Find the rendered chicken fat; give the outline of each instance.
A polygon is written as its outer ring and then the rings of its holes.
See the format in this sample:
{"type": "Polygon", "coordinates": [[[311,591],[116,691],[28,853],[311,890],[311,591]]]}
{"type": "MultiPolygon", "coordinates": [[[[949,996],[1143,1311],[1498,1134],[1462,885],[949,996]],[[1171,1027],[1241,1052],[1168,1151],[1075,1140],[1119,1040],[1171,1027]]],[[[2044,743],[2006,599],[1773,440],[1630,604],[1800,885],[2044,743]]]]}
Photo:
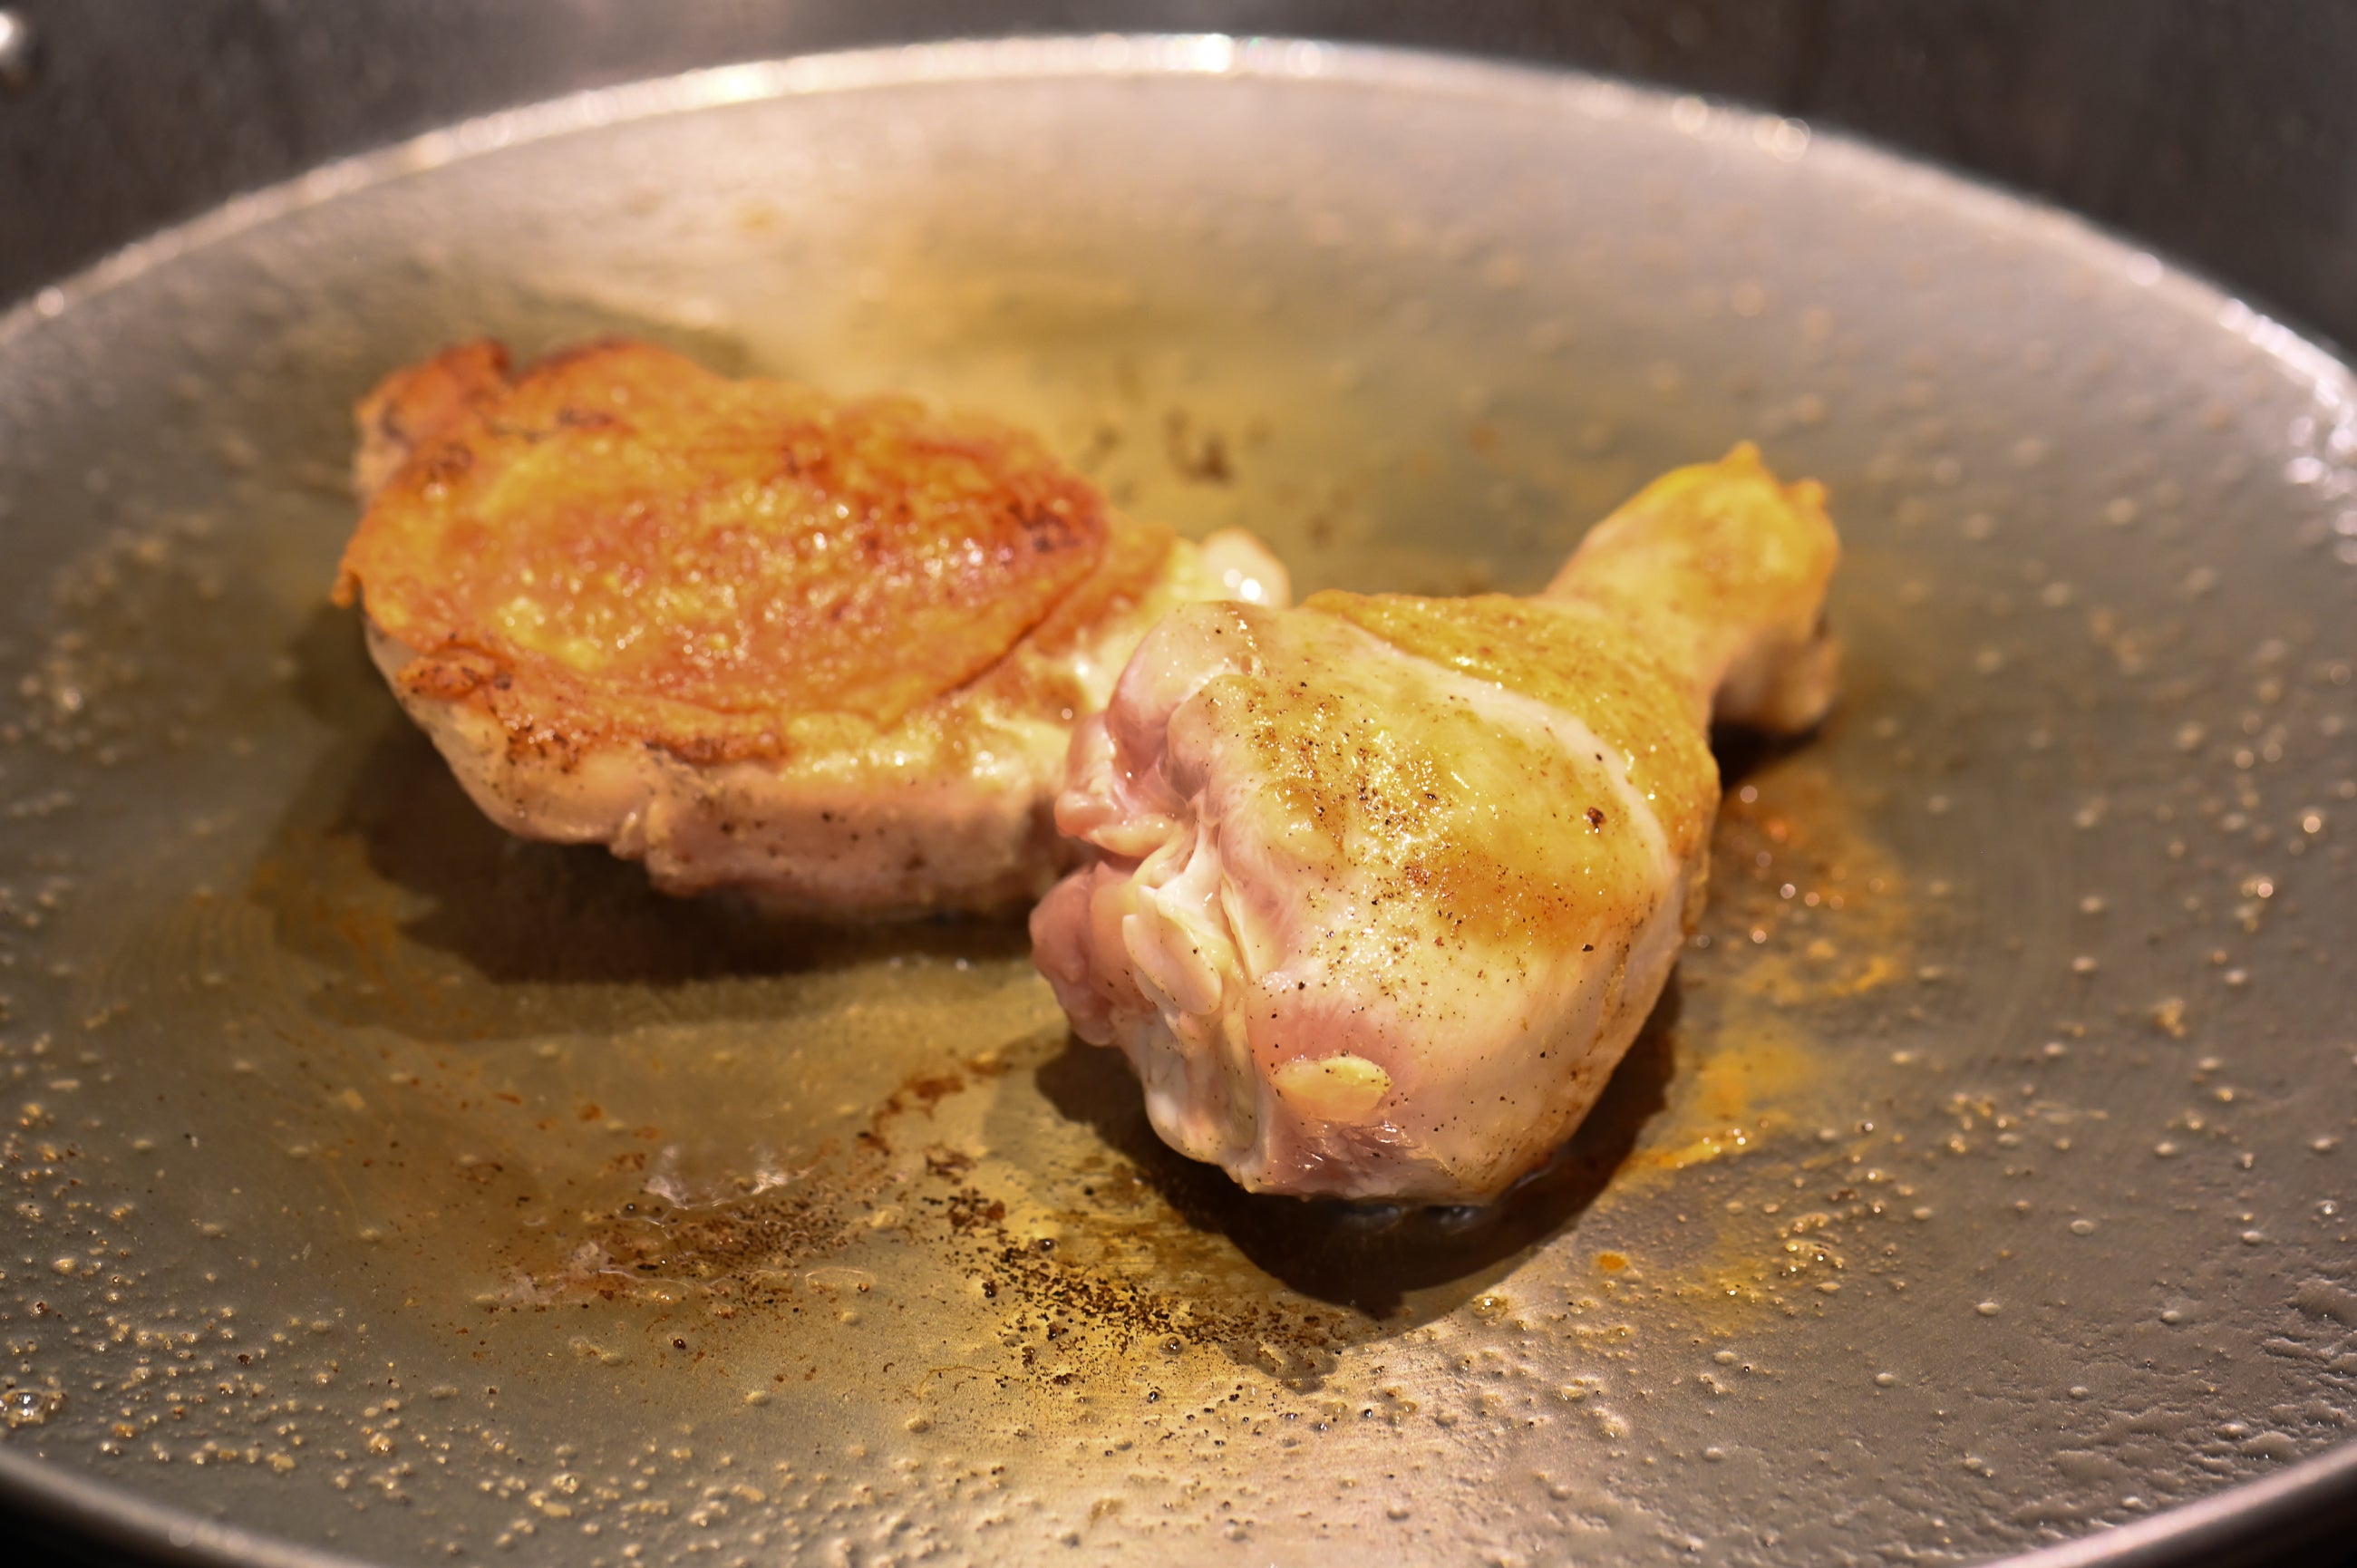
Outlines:
{"type": "Polygon", "coordinates": [[[1491,1197],[1540,1162],[1584,1117],[1654,1003],[1701,907],[1719,782],[1706,735],[1713,715],[1782,730],[1813,725],[1831,703],[1837,654],[1821,618],[1837,545],[1815,485],[1781,486],[1744,446],[1723,461],[1667,475],[1597,527],[1549,589],[1534,598],[1319,595],[1290,612],[1228,603],[1181,606],[1139,644],[1103,713],[1076,731],[1056,822],[1097,852],[1033,913],[1035,958],[1084,1040],[1122,1047],[1141,1078],[1154,1125],[1168,1144],[1262,1191],[1445,1202],[1491,1197]]]}

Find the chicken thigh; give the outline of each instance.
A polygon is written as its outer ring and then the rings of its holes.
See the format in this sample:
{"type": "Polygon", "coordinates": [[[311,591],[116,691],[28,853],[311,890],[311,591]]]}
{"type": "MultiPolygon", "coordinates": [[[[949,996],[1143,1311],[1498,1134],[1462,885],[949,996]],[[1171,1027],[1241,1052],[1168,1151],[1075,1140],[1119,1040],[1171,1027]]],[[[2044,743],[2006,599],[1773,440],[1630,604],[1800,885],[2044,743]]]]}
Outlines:
{"type": "Polygon", "coordinates": [[[1780,485],[1750,447],[1662,478],[1595,528],[1548,588],[1532,598],[1317,595],[1292,611],[1227,603],[1181,607],[1139,644],[1103,713],[1077,730],[1056,822],[1096,852],[1033,912],[1034,957],[1084,1041],[1120,1047],[1142,1080],[1153,1125],[1167,1143],[1257,1191],[1445,1203],[1486,1199],[1539,1164],[1583,1119],[1654,1003],[1702,907],[1719,781],[1707,735],[1714,718],[1780,732],[1807,729],[1832,702],[1838,655],[1822,615],[1839,547],[1814,483],[1780,485]]]}
{"type": "Polygon", "coordinates": [[[1124,516],[1028,435],[977,417],[938,413],[908,398],[835,399],[782,381],[726,379],[647,343],[592,343],[513,371],[500,346],[479,341],[393,374],[361,405],[356,480],[368,510],[344,556],[337,599],[364,602],[370,650],[397,695],[487,815],[524,837],[608,844],[673,893],[734,886],[780,913],[865,917],[985,908],[1038,897],[1072,859],[1049,816],[1073,721],[1102,706],[1123,660],[1165,609],[1214,596],[1282,603],[1284,569],[1243,534],[1218,535],[1199,546],[1124,516]]]}

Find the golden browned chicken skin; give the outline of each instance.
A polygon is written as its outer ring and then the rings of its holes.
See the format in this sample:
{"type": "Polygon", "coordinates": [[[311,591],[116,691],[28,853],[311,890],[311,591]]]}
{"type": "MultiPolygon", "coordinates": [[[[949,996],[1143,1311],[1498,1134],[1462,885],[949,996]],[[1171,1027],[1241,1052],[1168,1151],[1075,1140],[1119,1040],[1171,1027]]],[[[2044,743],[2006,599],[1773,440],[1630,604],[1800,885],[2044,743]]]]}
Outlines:
{"type": "Polygon", "coordinates": [[[1583,1119],[1654,1003],[1702,907],[1719,783],[1706,736],[1713,716],[1781,731],[1814,725],[1832,700],[1838,653],[1822,617],[1838,545],[1814,484],[1780,485],[1746,446],[1724,460],[1668,474],[1596,527],[1550,587],[1532,599],[1318,594],[1293,611],[1231,604],[1181,607],[1138,646],[1106,711],[1077,732],[1057,822],[1098,853],[1033,912],[1035,958],[1084,1040],[1122,1047],[1143,1080],[1151,1121],[1167,1142],[1262,1192],[1458,1202],[1493,1196],[1544,1158],[1583,1119]]]}
{"type": "Polygon", "coordinates": [[[791,913],[863,916],[985,908],[1038,895],[1061,863],[1047,807],[1072,722],[1101,705],[1118,666],[1150,623],[1176,602],[1224,596],[1283,599],[1283,569],[1241,534],[1195,545],[1123,516],[1025,432],[897,397],[840,400],[781,381],[724,379],[653,345],[614,340],[554,354],[517,372],[498,343],[467,343],[390,377],[360,405],[356,479],[367,510],[344,558],[335,596],[365,605],[371,651],[398,695],[489,815],[524,836],[608,843],[676,893],[733,886],[791,913]]]}

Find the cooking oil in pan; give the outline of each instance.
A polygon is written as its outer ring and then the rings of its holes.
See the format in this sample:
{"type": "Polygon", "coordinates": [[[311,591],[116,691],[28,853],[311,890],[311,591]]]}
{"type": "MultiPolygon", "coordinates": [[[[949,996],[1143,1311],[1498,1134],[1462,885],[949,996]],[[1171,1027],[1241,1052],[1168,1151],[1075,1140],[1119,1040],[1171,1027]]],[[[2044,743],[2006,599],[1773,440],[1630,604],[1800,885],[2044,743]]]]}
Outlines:
{"type": "Polygon", "coordinates": [[[1290,1560],[1339,1539],[1398,1560],[1975,1558],[2126,1520],[2319,1448],[2344,1429],[2357,1304],[2341,1204],[2356,1043],[2335,1011],[2350,907],[2351,434],[2342,371],[2231,303],[2070,223],[1779,123],[1556,76],[1298,46],[1148,43],[956,47],[724,73],[520,115],[279,191],[82,278],[0,323],[0,501],[19,548],[0,741],[0,956],[16,1243],[0,1285],[10,1448],[239,1525],[393,1561],[502,1549],[547,1559],[1290,1560]],[[666,901],[603,853],[514,843],[485,824],[386,696],[324,590],[350,521],[345,409],[385,368],[486,331],[529,351],[605,330],[663,338],[720,369],[922,392],[1031,424],[1140,516],[1260,532],[1309,588],[1528,589],[1644,478],[1754,437],[1781,471],[1825,478],[1848,550],[1834,610],[1851,651],[1844,706],[1805,746],[1760,755],[1731,737],[1709,915],[1664,1002],[1588,1124],[1543,1173],[1487,1210],[1371,1210],[1249,1197],[1155,1141],[1118,1058],[1070,1041],[1012,919],[848,930],[775,926],[719,901],[666,901]]]}

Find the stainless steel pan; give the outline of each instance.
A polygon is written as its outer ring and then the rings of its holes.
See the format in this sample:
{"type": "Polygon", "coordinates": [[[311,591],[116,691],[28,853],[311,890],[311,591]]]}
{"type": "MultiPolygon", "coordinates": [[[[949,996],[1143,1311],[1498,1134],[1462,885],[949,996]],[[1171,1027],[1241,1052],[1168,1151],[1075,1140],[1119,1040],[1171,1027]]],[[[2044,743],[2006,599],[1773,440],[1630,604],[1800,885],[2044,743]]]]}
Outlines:
{"type": "Polygon", "coordinates": [[[2346,1014],[2352,879],[2351,384],[2341,365],[2244,305],[2067,219],[1782,121],[1564,74],[1310,44],[1137,37],[818,55],[625,88],[464,125],[236,203],[38,294],[0,322],[0,498],[14,552],[0,849],[12,1176],[3,1475],[21,1498],[145,1545],[248,1560],[428,1561],[501,1551],[553,1561],[1298,1561],[1340,1548],[1395,1561],[1974,1561],[2058,1543],[2077,1560],[2142,1561],[2345,1501],[2357,1295],[2344,1205],[2357,1047],[2346,1014]],[[1835,610],[1854,654],[1844,708],[1807,746],[1756,756],[1735,741],[1711,919],[1602,1110],[1547,1173],[1490,1211],[1368,1212],[1248,1198],[1153,1142],[1116,1059],[1069,1043],[1010,922],[830,932],[658,897],[603,854],[511,843],[480,822],[383,694],[323,589],[348,522],[346,406],[385,366],[475,331],[533,348],[613,329],[844,389],[908,385],[1033,423],[1134,510],[1194,529],[1249,521],[1316,586],[1527,587],[1642,477],[1752,435],[1781,468],[1826,478],[1849,549],[1835,610]]]}

